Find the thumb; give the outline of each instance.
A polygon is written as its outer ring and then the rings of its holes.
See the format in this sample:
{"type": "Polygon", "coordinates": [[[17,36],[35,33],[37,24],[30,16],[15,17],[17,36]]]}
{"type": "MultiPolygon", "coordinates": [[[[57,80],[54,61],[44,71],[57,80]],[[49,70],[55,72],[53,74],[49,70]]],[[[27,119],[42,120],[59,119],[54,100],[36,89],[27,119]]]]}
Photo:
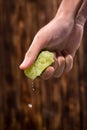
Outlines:
{"type": "Polygon", "coordinates": [[[35,37],[31,45],[25,55],[25,57],[23,61],[19,67],[19,68],[24,70],[25,69],[31,66],[35,61],[38,55],[42,49],[43,48],[44,40],[38,37],[35,37]]]}

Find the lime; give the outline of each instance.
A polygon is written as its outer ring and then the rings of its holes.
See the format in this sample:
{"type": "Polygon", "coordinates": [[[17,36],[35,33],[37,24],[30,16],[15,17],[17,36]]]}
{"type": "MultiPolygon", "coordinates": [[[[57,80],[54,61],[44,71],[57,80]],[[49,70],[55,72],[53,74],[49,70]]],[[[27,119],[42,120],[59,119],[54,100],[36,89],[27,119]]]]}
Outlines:
{"type": "Polygon", "coordinates": [[[37,77],[41,75],[44,70],[54,62],[54,54],[52,52],[46,51],[42,51],[38,56],[36,60],[33,65],[28,68],[25,70],[24,71],[25,75],[29,78],[33,80],[37,77]]]}

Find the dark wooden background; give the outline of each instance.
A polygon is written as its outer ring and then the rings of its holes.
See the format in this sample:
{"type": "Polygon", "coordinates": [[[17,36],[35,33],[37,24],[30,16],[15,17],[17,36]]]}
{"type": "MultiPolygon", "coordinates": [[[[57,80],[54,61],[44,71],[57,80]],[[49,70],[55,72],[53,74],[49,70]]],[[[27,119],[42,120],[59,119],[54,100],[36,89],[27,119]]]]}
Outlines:
{"type": "Polygon", "coordinates": [[[34,85],[37,89],[32,93],[32,81],[24,76],[24,72],[19,69],[19,65],[23,59],[26,51],[31,43],[34,36],[39,29],[51,20],[54,16],[61,1],[62,0],[43,0],[45,1],[39,0],[0,0],[0,130],[87,130],[87,72],[87,25],[85,25],[85,30],[83,39],[80,47],[75,58],[73,70],[68,74],[64,74],[61,78],[52,80],[44,81],[39,78],[34,81],[34,85]],[[32,108],[29,107],[28,104],[32,104],[32,108]]]}

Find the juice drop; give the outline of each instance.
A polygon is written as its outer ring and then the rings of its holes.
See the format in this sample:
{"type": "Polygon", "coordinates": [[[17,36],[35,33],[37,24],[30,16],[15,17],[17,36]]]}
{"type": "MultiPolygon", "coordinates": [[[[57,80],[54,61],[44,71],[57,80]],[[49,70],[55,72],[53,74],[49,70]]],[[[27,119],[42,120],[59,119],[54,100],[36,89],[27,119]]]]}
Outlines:
{"type": "Polygon", "coordinates": [[[32,81],[32,91],[35,92],[36,90],[34,83],[34,81],[32,81]]]}
{"type": "Polygon", "coordinates": [[[32,108],[32,104],[31,103],[27,105],[29,106],[27,107],[32,108]]]}
{"type": "Polygon", "coordinates": [[[37,95],[40,93],[40,89],[35,87],[34,80],[32,80],[32,90],[36,96],[37,95]]]}

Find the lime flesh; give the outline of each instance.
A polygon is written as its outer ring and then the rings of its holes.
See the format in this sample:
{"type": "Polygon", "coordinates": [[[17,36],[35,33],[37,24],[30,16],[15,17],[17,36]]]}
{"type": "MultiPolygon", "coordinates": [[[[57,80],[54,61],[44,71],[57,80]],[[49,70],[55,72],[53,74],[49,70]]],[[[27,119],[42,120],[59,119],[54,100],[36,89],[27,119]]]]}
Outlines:
{"type": "Polygon", "coordinates": [[[41,75],[44,70],[54,62],[54,54],[52,52],[46,51],[42,51],[38,56],[36,60],[33,65],[28,68],[25,70],[24,71],[25,75],[29,78],[33,80],[37,77],[41,75]]]}

